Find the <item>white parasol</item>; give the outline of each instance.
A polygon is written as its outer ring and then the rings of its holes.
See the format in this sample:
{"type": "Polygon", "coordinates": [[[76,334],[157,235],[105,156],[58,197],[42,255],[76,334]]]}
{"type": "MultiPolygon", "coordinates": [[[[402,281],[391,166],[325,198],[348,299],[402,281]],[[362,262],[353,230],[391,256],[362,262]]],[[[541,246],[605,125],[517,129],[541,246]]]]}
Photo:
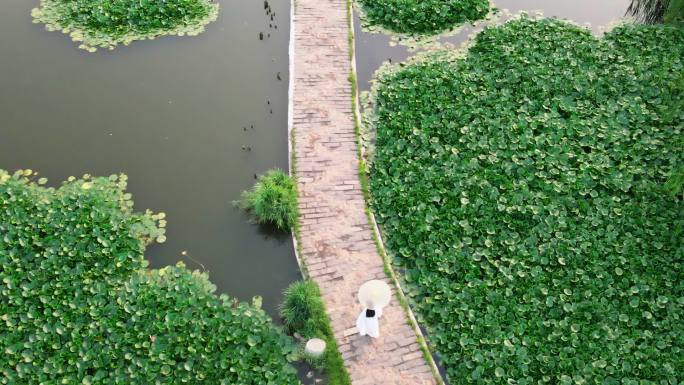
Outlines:
{"type": "Polygon", "coordinates": [[[381,309],[389,304],[391,297],[391,291],[389,286],[384,281],[378,280],[372,280],[364,283],[360,288],[358,292],[358,298],[360,303],[370,309],[381,309]]]}

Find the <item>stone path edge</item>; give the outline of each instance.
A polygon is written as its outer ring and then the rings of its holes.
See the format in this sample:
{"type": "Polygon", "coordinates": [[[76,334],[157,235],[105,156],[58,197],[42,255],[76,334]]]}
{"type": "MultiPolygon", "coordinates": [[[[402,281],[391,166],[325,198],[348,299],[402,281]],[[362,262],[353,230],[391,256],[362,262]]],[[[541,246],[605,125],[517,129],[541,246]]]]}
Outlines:
{"type": "MultiPolygon", "coordinates": [[[[416,339],[425,358],[431,370],[437,384],[442,385],[446,384],[440,372],[415,316],[410,306],[396,274],[393,269],[382,238],[382,234],[370,206],[368,184],[361,183],[364,200],[366,207],[365,212],[372,227],[372,236],[378,252],[382,258],[386,274],[395,286],[397,296],[410,326],[416,335],[416,339]]],[[[291,176],[297,177],[296,166],[296,158],[294,138],[294,111],[295,51],[296,36],[295,15],[296,0],[290,0],[290,23],[289,44],[288,113],[287,133],[288,151],[288,170],[291,176]]],[[[352,88],[352,108],[360,162],[359,177],[360,181],[368,178],[365,172],[364,149],[360,129],[362,124],[361,120],[358,88],[356,82],[357,77],[356,60],[354,19],[353,14],[354,0],[346,0],[349,34],[349,45],[351,66],[350,81],[352,88]]],[[[307,278],[309,276],[307,267],[301,256],[301,244],[299,239],[300,235],[297,228],[291,231],[294,253],[303,278],[307,278]]]]}
{"type": "MultiPolygon", "coordinates": [[[[290,0],[290,27],[289,36],[288,59],[288,110],[287,133],[288,155],[288,171],[291,176],[296,177],[296,159],[294,149],[294,82],[293,76],[295,68],[294,60],[295,56],[295,4],[296,0],[290,0]]],[[[300,256],[301,246],[298,239],[299,235],[296,228],[291,230],[291,236],[296,260],[299,266],[300,272],[304,278],[308,276],[305,266],[300,256]]]]}
{"type": "Polygon", "coordinates": [[[371,207],[369,185],[366,170],[365,154],[361,132],[362,123],[359,92],[357,84],[356,54],[355,43],[356,39],[353,10],[357,0],[347,0],[347,7],[350,32],[350,41],[352,76],[350,80],[352,84],[354,122],[361,166],[359,172],[359,179],[363,180],[361,186],[366,206],[366,214],[372,227],[372,235],[378,252],[382,258],[386,274],[394,284],[396,291],[396,295],[406,315],[409,324],[415,333],[422,352],[438,385],[445,385],[446,383],[442,377],[430,348],[409,303],[396,273],[392,267],[392,263],[384,243],[381,231],[371,207]]]}

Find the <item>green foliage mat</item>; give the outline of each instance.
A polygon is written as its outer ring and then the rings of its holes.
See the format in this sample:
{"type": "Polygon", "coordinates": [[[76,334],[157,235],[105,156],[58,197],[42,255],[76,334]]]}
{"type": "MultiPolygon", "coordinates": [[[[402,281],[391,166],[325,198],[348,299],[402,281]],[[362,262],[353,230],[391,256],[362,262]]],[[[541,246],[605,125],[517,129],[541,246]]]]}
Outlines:
{"type": "Polygon", "coordinates": [[[118,44],[128,44],[134,40],[151,39],[161,35],[196,35],[204,31],[204,27],[217,18],[219,6],[208,0],[41,0],[40,7],[33,10],[32,14],[35,23],[44,23],[48,30],[60,30],[70,35],[74,41],[82,41],[81,48],[94,52],[97,47],[113,49],[118,44]]]}
{"type": "Polygon", "coordinates": [[[379,78],[374,97],[374,122],[377,133],[377,148],[371,174],[373,206],[421,321],[429,329],[429,338],[446,365],[451,383],[550,384],[674,384],[684,382],[684,277],[682,269],[684,212],[679,202],[664,187],[669,173],[684,163],[681,140],[684,121],[684,28],[622,25],[598,40],[587,30],[555,20],[522,18],[481,32],[463,60],[444,52],[401,66],[389,67],[379,78]]]}
{"type": "Polygon", "coordinates": [[[254,384],[298,384],[296,373],[285,358],[294,354],[294,346],[258,307],[214,295],[215,288],[204,274],[189,271],[180,265],[159,270],[147,270],[143,254],[146,243],[156,238],[162,239],[163,215],[134,213],[124,176],[78,180],[72,179],[57,189],[44,188],[29,180],[30,172],[10,175],[0,169],[0,353],[0,384],[209,384],[213,385],[254,384]]]}
{"type": "Polygon", "coordinates": [[[401,34],[436,34],[450,29],[466,22],[479,20],[485,17],[489,11],[489,0],[358,0],[364,15],[364,20],[372,26],[376,25],[401,34]]]}

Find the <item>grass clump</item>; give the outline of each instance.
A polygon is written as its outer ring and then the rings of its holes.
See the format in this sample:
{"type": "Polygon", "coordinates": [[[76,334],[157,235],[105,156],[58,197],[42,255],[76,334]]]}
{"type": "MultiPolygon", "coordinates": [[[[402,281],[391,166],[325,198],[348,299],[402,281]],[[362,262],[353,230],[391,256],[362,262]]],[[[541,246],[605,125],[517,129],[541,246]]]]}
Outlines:
{"type": "Polygon", "coordinates": [[[433,35],[453,28],[466,22],[479,20],[485,17],[489,11],[489,0],[358,0],[364,15],[364,21],[373,26],[379,26],[394,32],[411,35],[433,35]]]}
{"type": "Polygon", "coordinates": [[[152,39],[161,35],[196,35],[202,32],[205,26],[217,18],[219,6],[210,0],[41,0],[40,7],[33,10],[32,15],[35,23],[45,23],[47,30],[60,30],[70,35],[74,41],[82,42],[80,48],[92,51],[99,47],[112,49],[119,44],[126,45],[135,40],[152,39]]]}
{"type": "Polygon", "coordinates": [[[371,172],[372,204],[413,305],[444,365],[451,384],[599,384],[676,383],[684,371],[684,328],[684,286],[682,278],[684,212],[680,198],[669,193],[680,191],[684,127],[683,105],[684,29],[668,26],[622,25],[598,39],[587,30],[557,20],[521,18],[480,32],[464,59],[443,51],[400,66],[385,67],[374,90],[373,124],[376,130],[376,150],[371,172]]]}
{"type": "Polygon", "coordinates": [[[326,343],[326,349],[323,357],[314,363],[323,369],[327,378],[327,385],[350,385],[351,381],[349,375],[344,366],[344,362],[338,350],[336,343],[318,286],[311,279],[292,283],[284,292],[284,299],[280,311],[285,326],[290,333],[298,333],[307,340],[313,338],[323,339],[326,343]]]}
{"type": "Polygon", "coordinates": [[[324,305],[317,285],[312,280],[306,280],[293,283],[284,291],[284,299],[280,309],[280,314],[284,322],[285,327],[292,332],[297,332],[306,338],[321,337],[321,331],[325,330],[327,322],[324,305]]]}
{"type": "Polygon", "coordinates": [[[252,213],[258,223],[275,225],[279,230],[290,230],[296,225],[298,213],[296,183],[294,179],[281,170],[276,169],[268,171],[265,175],[260,176],[252,189],[243,192],[240,200],[234,203],[239,207],[252,213]]]}
{"type": "Polygon", "coordinates": [[[149,271],[143,255],[147,244],[156,239],[163,241],[164,215],[134,212],[130,194],[125,193],[126,179],[124,175],[105,178],[71,178],[57,189],[41,187],[44,179],[34,182],[28,170],[11,175],[0,169],[0,352],[0,382],[10,384],[181,384],[299,384],[295,370],[287,361],[297,358],[296,347],[259,307],[257,299],[252,305],[214,294],[215,287],[205,274],[187,269],[182,265],[149,271]]]}

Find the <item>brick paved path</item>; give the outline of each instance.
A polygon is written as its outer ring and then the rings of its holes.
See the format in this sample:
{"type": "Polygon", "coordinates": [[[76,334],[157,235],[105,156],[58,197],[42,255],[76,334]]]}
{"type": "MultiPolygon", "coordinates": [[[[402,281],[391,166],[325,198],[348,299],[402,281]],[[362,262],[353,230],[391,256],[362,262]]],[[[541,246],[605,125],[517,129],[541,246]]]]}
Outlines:
{"type": "Polygon", "coordinates": [[[382,258],[378,255],[364,208],[364,202],[358,176],[358,161],[352,109],[351,88],[348,78],[351,68],[349,54],[346,0],[296,0],[294,23],[293,113],[292,118],[295,137],[295,152],[300,196],[302,253],[300,257],[307,266],[311,277],[320,285],[338,344],[354,385],[370,384],[375,385],[426,385],[435,383],[430,367],[424,359],[413,330],[407,323],[405,314],[395,297],[384,311],[380,321],[381,337],[375,340],[359,336],[355,329],[355,321],[361,309],[356,298],[357,291],[361,284],[371,279],[382,279],[391,284],[384,273],[382,258]]]}

